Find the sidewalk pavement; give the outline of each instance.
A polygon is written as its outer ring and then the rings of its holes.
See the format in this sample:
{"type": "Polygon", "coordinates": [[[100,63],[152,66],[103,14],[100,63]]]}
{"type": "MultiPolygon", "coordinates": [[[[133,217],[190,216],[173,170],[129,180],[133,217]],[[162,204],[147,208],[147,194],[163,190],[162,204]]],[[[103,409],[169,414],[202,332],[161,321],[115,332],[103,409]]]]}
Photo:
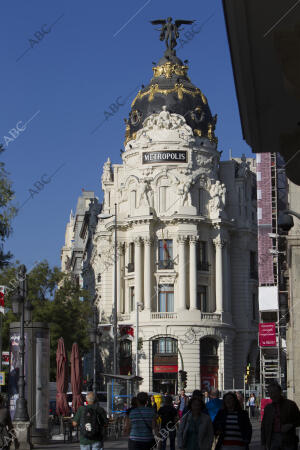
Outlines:
{"type": "MultiPolygon", "coordinates": [[[[72,443],[68,442],[64,443],[63,441],[51,441],[50,443],[46,445],[42,445],[36,444],[34,446],[34,450],[40,450],[44,449],[53,450],[64,450],[74,449],[79,450],[80,446],[78,442],[76,443],[72,443]]],[[[119,440],[115,441],[116,440],[106,440],[104,444],[104,449],[107,450],[115,450],[128,448],[128,438],[124,437],[119,440]]]]}

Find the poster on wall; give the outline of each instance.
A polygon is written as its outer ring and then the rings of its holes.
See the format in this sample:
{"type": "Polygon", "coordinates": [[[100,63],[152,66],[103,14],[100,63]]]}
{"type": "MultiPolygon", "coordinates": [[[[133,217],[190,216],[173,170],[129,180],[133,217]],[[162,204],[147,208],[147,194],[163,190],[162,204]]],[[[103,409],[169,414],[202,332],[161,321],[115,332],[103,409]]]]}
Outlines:
{"type": "Polygon", "coordinates": [[[36,409],[35,407],[36,415],[36,429],[47,429],[48,427],[49,411],[48,413],[49,405],[48,383],[49,379],[49,332],[41,331],[36,333],[36,409]]]}
{"type": "Polygon", "coordinates": [[[9,376],[8,385],[10,402],[9,406],[12,419],[13,419],[16,407],[16,402],[19,396],[18,391],[18,384],[20,364],[19,346],[20,334],[12,332],[10,336],[10,361],[9,376]]]}
{"type": "Polygon", "coordinates": [[[216,366],[201,365],[201,389],[209,391],[213,387],[218,388],[218,367],[216,366]]]}

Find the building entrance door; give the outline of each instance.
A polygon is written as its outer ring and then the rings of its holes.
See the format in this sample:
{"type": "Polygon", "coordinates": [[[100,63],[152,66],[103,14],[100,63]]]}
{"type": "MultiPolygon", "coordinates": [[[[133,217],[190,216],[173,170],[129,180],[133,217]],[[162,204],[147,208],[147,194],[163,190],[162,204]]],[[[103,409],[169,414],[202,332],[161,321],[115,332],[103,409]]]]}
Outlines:
{"type": "Polygon", "coordinates": [[[175,395],[177,391],[177,379],[156,379],[154,380],[153,381],[153,391],[165,394],[167,393],[168,394],[175,395]]]}

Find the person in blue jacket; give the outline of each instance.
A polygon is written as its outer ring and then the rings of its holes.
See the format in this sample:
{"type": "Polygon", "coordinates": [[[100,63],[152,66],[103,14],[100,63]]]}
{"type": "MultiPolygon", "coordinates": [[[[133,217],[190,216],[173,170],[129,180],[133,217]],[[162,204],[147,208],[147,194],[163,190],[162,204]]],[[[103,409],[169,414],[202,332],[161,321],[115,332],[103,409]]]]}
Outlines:
{"type": "Polygon", "coordinates": [[[219,397],[219,393],[218,389],[215,388],[211,388],[209,397],[209,401],[206,403],[206,407],[209,415],[212,421],[213,422],[218,412],[223,406],[223,402],[219,397]]]}

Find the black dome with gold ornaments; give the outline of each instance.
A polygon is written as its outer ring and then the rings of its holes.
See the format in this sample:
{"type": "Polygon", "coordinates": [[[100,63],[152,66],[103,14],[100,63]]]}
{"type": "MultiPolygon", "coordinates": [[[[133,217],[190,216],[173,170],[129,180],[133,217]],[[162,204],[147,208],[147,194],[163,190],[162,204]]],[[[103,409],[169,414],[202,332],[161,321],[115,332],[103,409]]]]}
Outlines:
{"type": "Polygon", "coordinates": [[[125,145],[136,137],[136,132],[142,128],[144,120],[152,114],[161,112],[164,105],[170,113],[176,113],[182,115],[196,136],[207,137],[213,142],[217,143],[217,139],[214,134],[217,117],[212,115],[205,96],[200,89],[192,84],[187,74],[188,68],[176,55],[174,48],[179,34],[178,30],[181,25],[192,23],[192,21],[188,21],[176,20],[173,25],[172,18],[166,20],[159,20],[151,22],[155,25],[159,24],[162,25],[160,36],[160,40],[165,40],[167,48],[164,55],[157,64],[152,68],[153,72],[153,77],[148,85],[139,91],[131,105],[131,111],[129,115],[129,119],[125,119],[126,123],[126,128],[125,145]]]}

